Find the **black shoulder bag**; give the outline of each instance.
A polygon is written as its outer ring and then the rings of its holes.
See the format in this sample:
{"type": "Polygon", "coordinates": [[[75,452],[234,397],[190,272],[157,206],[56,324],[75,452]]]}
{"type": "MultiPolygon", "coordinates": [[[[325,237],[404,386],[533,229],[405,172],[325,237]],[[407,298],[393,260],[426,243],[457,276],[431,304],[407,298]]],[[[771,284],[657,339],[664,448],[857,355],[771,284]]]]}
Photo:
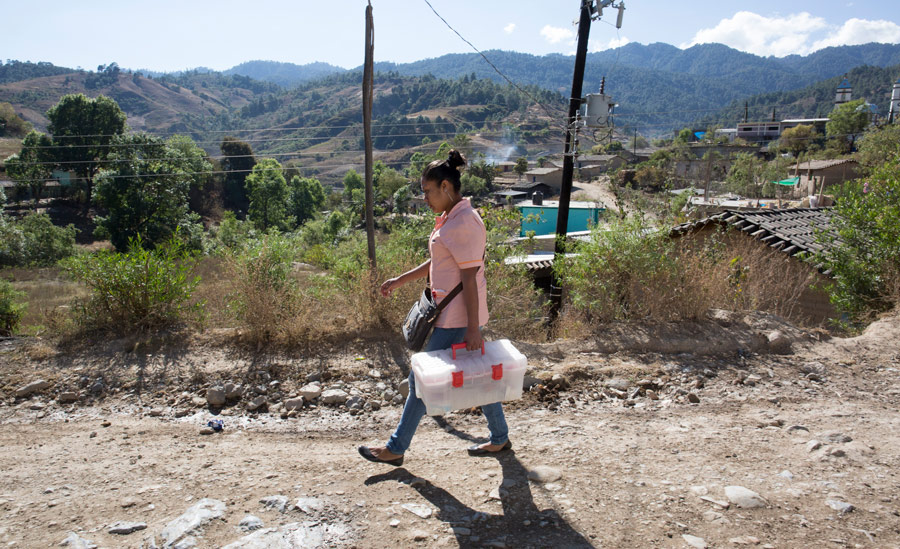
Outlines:
{"type": "Polygon", "coordinates": [[[450,291],[440,304],[436,304],[428,285],[425,287],[418,301],[414,303],[407,315],[401,329],[404,338],[409,349],[415,352],[421,351],[427,338],[431,331],[436,320],[441,312],[450,302],[457,295],[462,291],[463,285],[461,281],[454,289],[450,291]]]}

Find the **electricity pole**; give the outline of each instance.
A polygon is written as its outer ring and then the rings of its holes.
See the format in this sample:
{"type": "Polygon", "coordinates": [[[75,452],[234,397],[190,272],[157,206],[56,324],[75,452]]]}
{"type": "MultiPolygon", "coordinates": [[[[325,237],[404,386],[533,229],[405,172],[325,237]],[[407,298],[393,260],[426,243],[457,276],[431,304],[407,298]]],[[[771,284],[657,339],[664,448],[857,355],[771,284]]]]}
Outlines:
{"type": "Polygon", "coordinates": [[[373,179],[373,148],[371,132],[373,101],[373,79],[374,27],[371,1],[366,8],[365,49],[363,83],[363,116],[365,151],[365,208],[367,241],[370,270],[373,280],[376,273],[376,260],[374,230],[374,202],[373,179]]]}
{"type": "MultiPolygon", "coordinates": [[[[592,0],[581,0],[581,5],[573,80],[568,112],[561,187],[557,219],[554,264],[564,258],[569,209],[574,169],[574,160],[577,149],[577,140],[574,136],[576,117],[582,103],[582,90],[592,13],[592,0]]],[[[562,302],[562,290],[561,283],[554,269],[551,281],[551,294],[550,321],[554,322],[559,314],[562,302]]]]}

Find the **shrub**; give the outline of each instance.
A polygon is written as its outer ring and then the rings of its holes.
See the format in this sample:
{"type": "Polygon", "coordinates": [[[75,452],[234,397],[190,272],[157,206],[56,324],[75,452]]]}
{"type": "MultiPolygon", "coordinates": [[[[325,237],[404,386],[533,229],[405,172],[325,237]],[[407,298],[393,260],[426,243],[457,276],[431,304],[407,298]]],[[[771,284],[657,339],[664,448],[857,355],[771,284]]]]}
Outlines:
{"type": "Polygon", "coordinates": [[[897,244],[900,240],[900,157],[896,156],[874,170],[868,178],[845,185],[838,194],[832,218],[832,231],[818,236],[830,252],[821,254],[819,258],[832,271],[833,281],[829,286],[832,302],[840,311],[849,314],[854,321],[862,321],[897,304],[900,299],[900,255],[897,244]]]}
{"type": "Polygon", "coordinates": [[[133,239],[126,253],[103,252],[75,257],[67,262],[66,267],[74,278],[86,284],[90,292],[88,297],[77,304],[78,322],[86,329],[106,329],[122,333],[130,331],[168,327],[183,321],[200,321],[204,303],[191,303],[191,297],[199,282],[199,277],[191,277],[194,261],[177,241],[171,241],[152,250],[145,249],[139,239],[133,239]]]}
{"type": "Polygon", "coordinates": [[[76,230],[72,224],[62,228],[55,226],[46,214],[31,214],[20,220],[16,221],[0,218],[0,266],[49,266],[64,258],[73,256],[76,230]]]}
{"type": "Polygon", "coordinates": [[[18,301],[24,297],[24,294],[13,289],[12,285],[6,279],[0,279],[0,336],[11,336],[17,329],[26,306],[18,301]]]}
{"type": "Polygon", "coordinates": [[[603,322],[653,320],[663,321],[699,318],[706,310],[705,303],[687,290],[688,279],[679,260],[675,244],[669,238],[666,231],[650,229],[640,217],[630,217],[624,220],[612,222],[607,228],[597,228],[592,231],[590,240],[577,247],[577,254],[554,265],[568,292],[568,301],[576,313],[582,315],[590,323],[603,322]]]}
{"type": "Polygon", "coordinates": [[[274,234],[264,237],[249,244],[246,249],[235,253],[229,258],[233,274],[234,288],[229,297],[229,309],[234,318],[249,331],[249,335],[252,339],[261,341],[268,340],[277,334],[284,332],[287,319],[296,314],[298,301],[297,286],[296,281],[291,277],[292,267],[296,252],[292,242],[285,236],[274,234]]]}

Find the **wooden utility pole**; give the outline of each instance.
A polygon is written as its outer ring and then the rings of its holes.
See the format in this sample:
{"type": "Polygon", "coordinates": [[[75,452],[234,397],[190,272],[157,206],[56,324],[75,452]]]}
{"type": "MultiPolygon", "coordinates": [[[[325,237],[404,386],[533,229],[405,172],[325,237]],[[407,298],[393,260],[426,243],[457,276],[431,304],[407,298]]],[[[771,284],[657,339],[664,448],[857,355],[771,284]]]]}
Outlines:
{"type": "Polygon", "coordinates": [[[365,48],[365,59],[363,79],[363,116],[365,151],[365,209],[368,252],[371,274],[376,275],[376,260],[374,230],[374,201],[373,178],[373,148],[371,131],[372,121],[373,96],[374,30],[372,7],[370,1],[366,9],[365,48]]]}
{"type": "MultiPolygon", "coordinates": [[[[565,140],[565,149],[559,205],[557,219],[554,264],[563,260],[567,233],[569,208],[574,170],[574,158],[578,144],[574,138],[576,117],[582,103],[582,90],[591,21],[592,4],[591,0],[580,0],[580,14],[573,80],[567,119],[567,130],[565,140]]],[[[551,281],[551,298],[550,317],[551,323],[558,317],[562,303],[562,290],[561,283],[555,269],[551,281]]]]}

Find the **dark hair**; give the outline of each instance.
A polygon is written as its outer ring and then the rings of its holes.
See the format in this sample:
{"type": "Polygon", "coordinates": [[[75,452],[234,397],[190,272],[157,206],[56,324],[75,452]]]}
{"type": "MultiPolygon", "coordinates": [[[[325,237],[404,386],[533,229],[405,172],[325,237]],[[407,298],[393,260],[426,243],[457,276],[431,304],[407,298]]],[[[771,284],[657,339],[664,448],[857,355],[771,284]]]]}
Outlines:
{"type": "Polygon", "coordinates": [[[464,156],[458,151],[454,149],[449,151],[447,160],[437,160],[430,162],[423,172],[422,177],[422,181],[436,181],[438,184],[444,180],[450,181],[457,193],[461,189],[460,172],[465,168],[466,160],[464,156]]]}

